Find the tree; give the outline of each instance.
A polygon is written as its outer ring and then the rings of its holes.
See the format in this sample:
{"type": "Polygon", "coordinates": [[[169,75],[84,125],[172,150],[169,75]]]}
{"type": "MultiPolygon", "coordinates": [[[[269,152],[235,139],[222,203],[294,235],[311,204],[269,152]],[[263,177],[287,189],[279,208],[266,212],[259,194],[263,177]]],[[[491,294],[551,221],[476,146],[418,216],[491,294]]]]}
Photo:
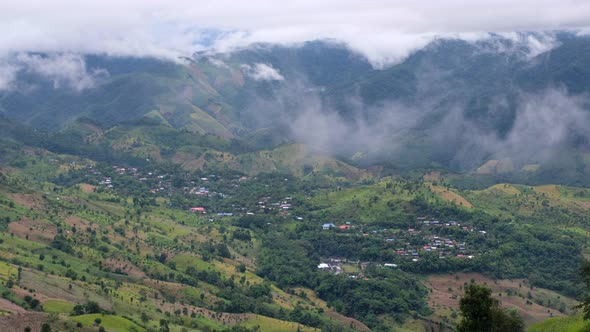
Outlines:
{"type": "Polygon", "coordinates": [[[163,319],[161,319],[160,322],[160,332],[169,332],[170,330],[168,325],[168,321],[163,319]]]}
{"type": "Polygon", "coordinates": [[[491,289],[484,285],[471,284],[465,288],[465,294],[460,301],[460,309],[462,318],[457,327],[458,332],[519,332],[524,331],[524,323],[522,319],[515,310],[506,311],[501,308],[498,301],[491,297],[491,289]]]}
{"type": "MultiPolygon", "coordinates": [[[[582,263],[581,272],[582,280],[585,285],[586,291],[590,291],[590,261],[586,260],[582,263]]],[[[590,294],[583,299],[580,305],[575,307],[583,310],[584,315],[584,319],[586,320],[590,319],[590,294]]]]}
{"type": "Polygon", "coordinates": [[[41,327],[41,332],[50,332],[52,331],[50,325],[48,323],[44,323],[41,327]]]}

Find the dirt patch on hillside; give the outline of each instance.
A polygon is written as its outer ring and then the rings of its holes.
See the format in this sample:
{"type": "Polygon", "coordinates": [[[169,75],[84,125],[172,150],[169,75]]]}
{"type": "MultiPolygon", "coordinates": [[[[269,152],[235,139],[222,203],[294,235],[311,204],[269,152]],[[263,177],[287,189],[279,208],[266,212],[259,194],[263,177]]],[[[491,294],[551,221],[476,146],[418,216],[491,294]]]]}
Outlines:
{"type": "Polygon", "coordinates": [[[16,204],[29,208],[40,209],[44,208],[44,200],[40,195],[36,194],[25,194],[16,193],[12,194],[7,194],[11,199],[15,201],[16,204]]]}
{"type": "Polygon", "coordinates": [[[501,160],[490,160],[485,163],[478,168],[475,172],[477,174],[497,174],[510,173],[515,171],[514,165],[510,159],[503,159],[501,160]]]}
{"type": "MultiPolygon", "coordinates": [[[[535,299],[544,299],[557,294],[547,290],[536,288],[531,289],[528,285],[527,281],[522,279],[504,280],[499,280],[495,282],[491,279],[476,273],[459,273],[451,275],[438,275],[430,276],[425,285],[432,290],[428,299],[428,305],[438,312],[443,312],[450,309],[459,310],[459,302],[460,298],[463,294],[463,288],[466,282],[468,284],[472,282],[479,284],[485,284],[492,289],[492,294],[497,300],[501,301],[502,306],[506,308],[516,308],[525,321],[528,326],[551,317],[560,316],[565,316],[557,310],[536,303],[535,299]]],[[[571,300],[564,298],[563,301],[567,302],[566,306],[571,307],[571,300]]]]}
{"type": "Polygon", "coordinates": [[[586,209],[590,209],[590,202],[576,201],[575,200],[575,204],[576,204],[581,207],[586,209]]]}
{"type": "Polygon", "coordinates": [[[489,192],[493,192],[501,194],[510,195],[517,195],[521,194],[521,191],[517,188],[510,184],[502,183],[504,184],[497,184],[490,187],[484,190],[484,191],[489,192]]]}
{"type": "Polygon", "coordinates": [[[136,266],[127,260],[115,258],[111,258],[102,261],[102,266],[109,268],[113,271],[119,271],[127,274],[132,277],[144,277],[145,273],[136,266]]]}
{"type": "Polygon", "coordinates": [[[3,311],[13,313],[23,313],[27,311],[23,308],[13,303],[6,299],[2,298],[0,298],[0,311],[3,311]]]}
{"type": "Polygon", "coordinates": [[[423,179],[425,181],[433,182],[436,181],[440,181],[441,179],[441,172],[439,171],[434,171],[424,174],[423,179]]]}
{"type": "Polygon", "coordinates": [[[94,230],[98,229],[98,226],[88,221],[76,216],[69,216],[64,219],[64,222],[70,226],[76,227],[79,230],[84,230],[88,227],[92,228],[94,230]]]}
{"type": "Polygon", "coordinates": [[[33,312],[22,312],[0,317],[0,331],[24,331],[25,327],[30,327],[32,331],[40,331],[43,323],[47,322],[49,315],[45,313],[33,312]]]}
{"type": "Polygon", "coordinates": [[[96,187],[96,186],[84,183],[80,183],[82,184],[79,184],[80,190],[87,193],[91,193],[95,191],[96,187]]]}
{"type": "Polygon", "coordinates": [[[34,293],[29,293],[31,292],[27,289],[19,288],[12,288],[13,291],[18,297],[23,298],[28,295],[38,300],[42,303],[46,302],[47,300],[51,299],[51,298],[39,292],[35,291],[34,293]]]}
{"type": "Polygon", "coordinates": [[[451,202],[457,205],[469,208],[472,208],[473,206],[471,203],[461,196],[460,195],[445,188],[438,186],[431,185],[430,188],[431,191],[436,194],[440,197],[447,201],[451,202]]]}
{"type": "Polygon", "coordinates": [[[38,220],[31,220],[23,217],[20,221],[12,222],[8,225],[8,232],[22,238],[28,238],[29,240],[46,244],[50,243],[53,239],[57,232],[56,226],[46,221],[38,220]]]}
{"type": "Polygon", "coordinates": [[[553,198],[560,198],[561,194],[557,185],[542,185],[544,186],[540,186],[534,187],[534,190],[539,193],[541,193],[553,198]]]}

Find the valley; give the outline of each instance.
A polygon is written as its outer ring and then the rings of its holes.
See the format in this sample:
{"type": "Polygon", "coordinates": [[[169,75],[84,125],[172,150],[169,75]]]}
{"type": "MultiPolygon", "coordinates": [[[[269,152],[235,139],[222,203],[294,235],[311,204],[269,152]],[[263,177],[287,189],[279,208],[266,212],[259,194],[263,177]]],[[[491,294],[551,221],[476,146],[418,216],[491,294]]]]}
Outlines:
{"type": "Polygon", "coordinates": [[[0,60],[0,331],[121,332],[226,332],[479,331],[468,311],[478,307],[473,298],[487,300],[492,331],[590,331],[583,304],[590,303],[590,157],[589,96],[590,88],[590,36],[572,31],[490,34],[470,40],[459,36],[433,39],[395,61],[376,64],[375,59],[342,41],[318,39],[294,44],[257,42],[225,51],[212,48],[178,56],[138,56],[97,52],[23,52],[0,60]]]}

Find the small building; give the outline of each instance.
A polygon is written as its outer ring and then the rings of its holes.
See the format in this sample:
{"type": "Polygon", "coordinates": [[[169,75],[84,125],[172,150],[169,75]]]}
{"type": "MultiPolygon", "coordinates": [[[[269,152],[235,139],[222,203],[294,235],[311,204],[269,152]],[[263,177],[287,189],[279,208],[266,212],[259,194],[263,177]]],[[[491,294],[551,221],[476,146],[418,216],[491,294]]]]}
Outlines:
{"type": "Polygon", "coordinates": [[[322,225],[322,229],[324,230],[328,230],[332,228],[335,228],[336,226],[335,224],[331,223],[326,223],[322,225]]]}
{"type": "Polygon", "coordinates": [[[194,212],[205,213],[206,213],[206,209],[203,207],[194,207],[190,208],[190,211],[194,212]]]}

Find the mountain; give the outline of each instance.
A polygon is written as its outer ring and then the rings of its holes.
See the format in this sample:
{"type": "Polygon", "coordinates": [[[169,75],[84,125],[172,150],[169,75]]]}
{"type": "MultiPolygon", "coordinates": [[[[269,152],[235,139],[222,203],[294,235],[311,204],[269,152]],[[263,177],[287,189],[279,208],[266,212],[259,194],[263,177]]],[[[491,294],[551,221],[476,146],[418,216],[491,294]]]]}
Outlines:
{"type": "MultiPolygon", "coordinates": [[[[379,165],[394,169],[441,168],[462,172],[475,170],[490,160],[510,160],[518,177],[536,178],[545,173],[564,169],[580,178],[587,178],[586,152],[588,148],[588,103],[585,98],[590,81],[589,37],[557,32],[549,36],[523,33],[511,39],[497,35],[475,42],[441,39],[414,53],[400,63],[376,70],[366,59],[335,41],[314,41],[295,46],[260,44],[223,54],[205,52],[173,62],[159,60],[86,55],[83,59],[90,82],[82,89],[76,89],[32,69],[20,71],[13,89],[0,92],[0,112],[6,117],[35,128],[57,132],[72,130],[80,120],[88,119],[103,130],[147,118],[163,126],[202,135],[212,135],[247,146],[250,150],[273,149],[285,144],[306,143],[316,152],[361,167],[379,165]],[[566,156],[556,165],[556,156],[567,150],[566,156]]],[[[31,57],[51,60],[51,55],[36,54],[31,57]]]]}
{"type": "Polygon", "coordinates": [[[534,329],[545,330],[560,324],[584,325],[573,308],[584,297],[577,267],[588,253],[590,194],[590,159],[588,145],[589,37],[563,33],[545,34],[525,33],[509,37],[495,35],[479,41],[438,40],[397,63],[379,69],[344,45],[328,40],[288,46],[260,44],[226,53],[203,52],[175,61],[73,54],[20,54],[12,61],[21,68],[10,88],[0,93],[0,330],[122,331],[409,331],[452,330],[461,318],[460,299],[467,284],[485,284],[502,306],[534,329]]]}

